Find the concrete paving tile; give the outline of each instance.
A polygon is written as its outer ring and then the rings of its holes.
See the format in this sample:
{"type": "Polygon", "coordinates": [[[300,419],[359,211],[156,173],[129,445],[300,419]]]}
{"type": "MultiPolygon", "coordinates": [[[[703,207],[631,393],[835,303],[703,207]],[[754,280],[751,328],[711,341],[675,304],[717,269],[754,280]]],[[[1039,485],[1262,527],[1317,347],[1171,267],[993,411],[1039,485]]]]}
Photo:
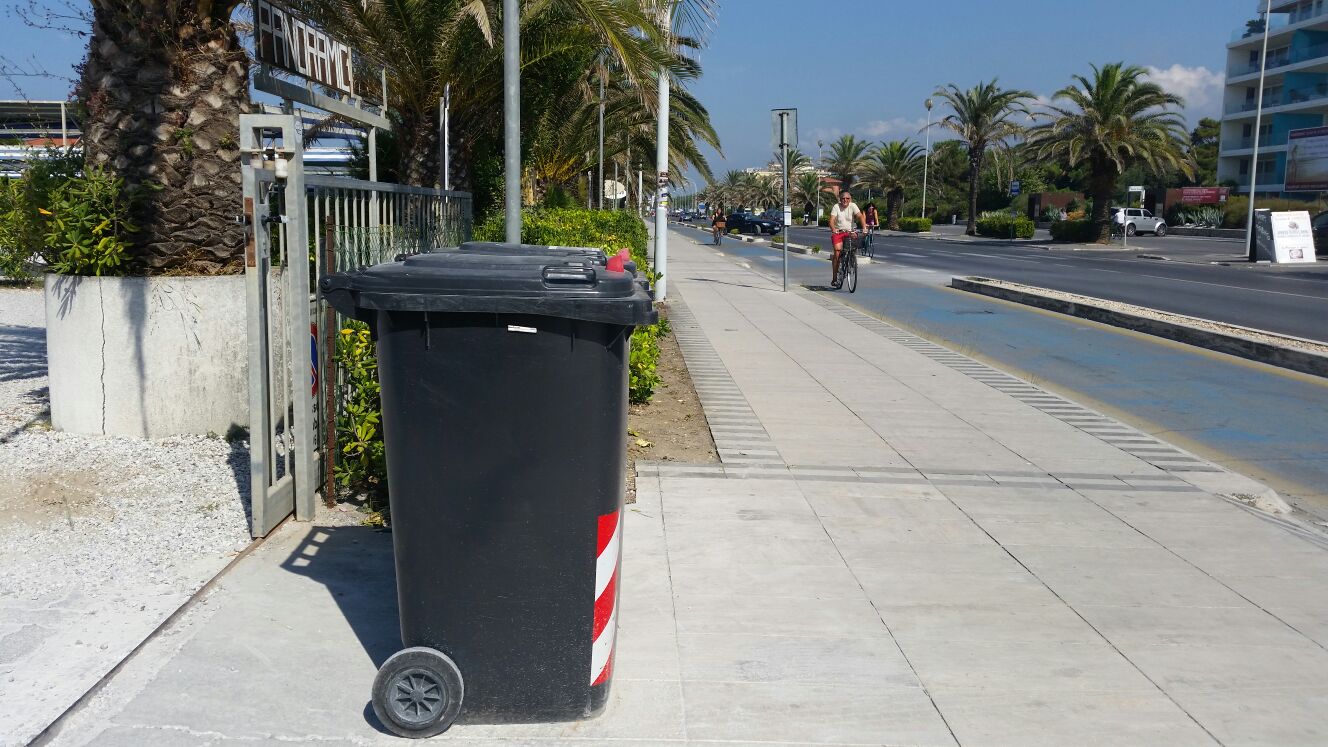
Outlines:
{"type": "Polygon", "coordinates": [[[888,637],[889,634],[872,605],[863,598],[836,598],[729,596],[681,593],[677,593],[676,616],[679,635],[704,633],[717,634],[825,637],[888,637]]]}
{"type": "Polygon", "coordinates": [[[780,597],[837,598],[862,599],[863,592],[858,580],[841,560],[835,565],[813,566],[755,563],[735,563],[725,560],[708,565],[699,564],[675,563],[670,569],[673,587],[678,593],[780,597]]]}
{"type": "Polygon", "coordinates": [[[853,519],[825,518],[824,523],[827,531],[837,547],[849,564],[879,564],[881,553],[894,549],[898,545],[945,545],[986,546],[994,544],[993,540],[971,521],[928,521],[877,519],[869,523],[853,519]]]}
{"type": "Polygon", "coordinates": [[[778,565],[832,566],[842,564],[840,553],[833,541],[824,536],[813,539],[781,538],[774,534],[763,535],[713,536],[704,539],[684,533],[671,533],[668,538],[670,559],[673,564],[692,564],[707,565],[744,563],[778,565]]]}
{"type": "Polygon", "coordinates": [[[1216,580],[1195,569],[1161,573],[1134,573],[1100,569],[1095,571],[1081,570],[1065,572],[1042,572],[1038,575],[1053,591],[1071,605],[1154,607],[1243,608],[1249,606],[1246,601],[1216,580]]]}
{"type": "Polygon", "coordinates": [[[1240,547],[1249,550],[1265,547],[1274,552],[1284,547],[1293,545],[1299,547],[1304,542],[1286,530],[1249,515],[1227,519],[1221,524],[1199,520],[1183,522],[1149,519],[1138,519],[1136,525],[1150,537],[1172,550],[1181,551],[1187,549],[1214,549],[1240,547]]]}
{"type": "Polygon", "coordinates": [[[826,518],[839,518],[915,520],[924,522],[943,521],[964,521],[968,518],[955,505],[944,499],[869,497],[846,495],[808,495],[808,501],[819,516],[826,518]]]}
{"type": "Polygon", "coordinates": [[[1119,646],[1168,645],[1222,645],[1234,642],[1250,646],[1298,646],[1307,642],[1304,636],[1270,614],[1252,605],[1228,608],[1198,607],[1135,607],[1076,605],[1075,609],[1104,636],[1119,646]]]}
{"type": "Polygon", "coordinates": [[[904,544],[882,545],[869,556],[855,557],[850,562],[850,567],[857,571],[867,568],[882,568],[902,572],[945,573],[963,574],[1000,573],[1018,573],[1024,571],[1020,564],[1002,548],[994,543],[983,545],[942,545],[904,544]]]}
{"type": "Polygon", "coordinates": [[[694,681],[684,683],[687,735],[691,740],[762,740],[824,744],[840,743],[930,746],[955,745],[955,741],[926,694],[919,688],[876,685],[841,685],[694,681]]]}
{"type": "Polygon", "coordinates": [[[1005,500],[999,497],[978,499],[968,498],[952,499],[966,514],[981,525],[987,520],[1038,521],[1091,524],[1095,522],[1116,521],[1105,510],[1071,491],[1057,491],[1059,497],[1029,499],[1017,494],[1005,500]]]}
{"type": "Polygon", "coordinates": [[[1010,604],[970,605],[893,605],[877,603],[877,609],[892,633],[910,655],[914,646],[964,641],[1001,645],[1010,643],[1079,644],[1101,644],[1101,637],[1067,606],[1053,599],[1053,603],[1037,606],[1010,604]]]}
{"type": "Polygon", "coordinates": [[[1019,747],[1066,747],[1115,747],[1119,745],[1149,745],[1171,747],[1217,744],[1185,713],[1161,692],[1029,692],[932,688],[932,696],[961,744],[1019,747]]]}
{"type": "Polygon", "coordinates": [[[1272,689],[1322,688],[1328,681],[1328,652],[1310,640],[1295,646],[1274,646],[1227,644],[1138,645],[1125,641],[1119,644],[1121,651],[1163,689],[1169,692],[1184,690],[1217,692],[1244,689],[1272,689]]]}
{"type": "Polygon", "coordinates": [[[1122,548],[1127,549],[1141,548],[1146,549],[1157,547],[1157,543],[1114,518],[1104,516],[1083,522],[1030,521],[1014,521],[991,518],[985,518],[978,521],[981,527],[1004,546],[1032,545],[1045,546],[1122,548]]]}
{"type": "Polygon", "coordinates": [[[1038,578],[1023,570],[1003,573],[970,573],[962,574],[906,571],[888,567],[857,568],[856,575],[869,599],[878,606],[929,605],[1018,605],[1037,606],[1062,603],[1038,578]]]}
{"type": "MultiPolygon", "coordinates": [[[[736,521],[754,516],[781,517],[790,519],[815,516],[815,512],[804,497],[796,492],[757,496],[745,495],[707,495],[702,499],[675,501],[670,499],[666,515],[665,526],[674,521],[710,519],[725,521],[736,521]]],[[[736,488],[743,485],[749,480],[729,480],[736,488]]]]}
{"type": "Polygon", "coordinates": [[[600,717],[583,721],[545,724],[460,724],[450,729],[447,736],[460,739],[543,740],[549,739],[676,740],[684,738],[683,697],[680,683],[675,681],[619,680],[612,682],[607,708],[600,717]]]}
{"type": "Polygon", "coordinates": [[[1328,578],[1328,552],[1304,542],[1294,540],[1275,547],[1261,546],[1254,548],[1234,546],[1223,549],[1206,548],[1202,549],[1181,548],[1176,551],[1178,555],[1219,579],[1255,577],[1289,577],[1319,579],[1328,578]]]}
{"type": "Polygon", "coordinates": [[[1188,562],[1163,548],[1057,547],[1030,545],[1020,545],[1007,548],[1019,561],[1040,577],[1065,576],[1106,573],[1115,574],[1134,573],[1139,574],[1180,573],[1195,570],[1188,562]]]}
{"type": "Polygon", "coordinates": [[[735,682],[766,682],[884,685],[907,687],[921,687],[919,681],[894,641],[886,637],[864,638],[802,637],[697,634],[689,633],[681,636],[679,642],[683,679],[735,682]]]}
{"type": "Polygon", "coordinates": [[[1293,690],[1237,689],[1212,692],[1182,691],[1174,693],[1177,702],[1195,719],[1225,745],[1275,745],[1279,747],[1319,747],[1328,743],[1328,722],[1322,715],[1328,712],[1328,689],[1321,684],[1316,687],[1300,687],[1293,690]]]}
{"type": "Polygon", "coordinates": [[[902,647],[925,686],[930,689],[988,689],[998,691],[1112,691],[1155,692],[1155,687],[1122,656],[1105,642],[1083,643],[997,642],[932,640],[906,642],[902,647]]]}
{"type": "Polygon", "coordinates": [[[614,682],[626,680],[679,680],[680,668],[677,640],[673,633],[672,608],[666,611],[667,619],[656,624],[638,624],[634,621],[623,621],[618,628],[614,656],[614,682]]]}

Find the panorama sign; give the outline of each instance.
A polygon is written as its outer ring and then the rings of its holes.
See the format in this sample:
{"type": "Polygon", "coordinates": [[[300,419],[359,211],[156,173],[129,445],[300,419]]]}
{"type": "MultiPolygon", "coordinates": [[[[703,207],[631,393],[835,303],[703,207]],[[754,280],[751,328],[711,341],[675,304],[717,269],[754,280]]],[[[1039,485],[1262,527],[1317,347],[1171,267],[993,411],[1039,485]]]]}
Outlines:
{"type": "Polygon", "coordinates": [[[256,46],[259,61],[354,97],[353,53],[350,47],[281,6],[268,0],[255,0],[256,46]]]}

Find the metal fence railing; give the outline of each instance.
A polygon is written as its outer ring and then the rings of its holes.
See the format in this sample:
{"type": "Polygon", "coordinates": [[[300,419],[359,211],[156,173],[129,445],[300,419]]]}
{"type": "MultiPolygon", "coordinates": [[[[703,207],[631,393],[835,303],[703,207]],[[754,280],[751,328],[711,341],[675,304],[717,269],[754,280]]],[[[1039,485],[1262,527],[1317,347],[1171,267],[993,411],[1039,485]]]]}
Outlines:
{"type": "MultiPolygon", "coordinates": [[[[306,175],[305,179],[310,233],[316,236],[316,281],[329,274],[390,261],[400,254],[430,252],[457,245],[471,238],[472,218],[471,194],[323,176],[306,175]]],[[[316,406],[317,437],[328,457],[322,461],[320,479],[327,497],[335,495],[334,470],[340,455],[337,445],[336,425],[343,412],[351,384],[346,372],[337,365],[336,343],[345,322],[330,305],[317,298],[312,318],[317,320],[321,391],[316,406]]]]}

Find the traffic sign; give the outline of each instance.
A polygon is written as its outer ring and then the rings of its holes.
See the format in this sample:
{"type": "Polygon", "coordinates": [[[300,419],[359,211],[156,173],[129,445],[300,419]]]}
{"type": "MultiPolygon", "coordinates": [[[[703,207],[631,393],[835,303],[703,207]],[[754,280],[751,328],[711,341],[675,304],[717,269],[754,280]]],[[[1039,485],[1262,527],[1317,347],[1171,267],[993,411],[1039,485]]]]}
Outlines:
{"type": "Polygon", "coordinates": [[[1018,180],[1012,180],[1010,184],[1010,196],[1018,196],[1021,192],[1021,182],[1018,180]]]}

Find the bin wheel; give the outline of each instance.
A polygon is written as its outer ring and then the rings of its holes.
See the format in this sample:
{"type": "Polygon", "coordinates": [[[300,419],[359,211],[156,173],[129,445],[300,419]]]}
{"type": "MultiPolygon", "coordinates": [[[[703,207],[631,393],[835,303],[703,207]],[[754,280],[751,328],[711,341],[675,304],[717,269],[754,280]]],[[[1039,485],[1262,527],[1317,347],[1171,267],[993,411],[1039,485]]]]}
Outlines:
{"type": "Polygon", "coordinates": [[[399,736],[413,738],[426,738],[442,733],[450,727],[460,712],[464,691],[462,675],[454,662],[444,654],[428,647],[412,647],[397,652],[383,664],[374,680],[372,692],[372,707],[380,722],[390,731],[399,736]]]}

